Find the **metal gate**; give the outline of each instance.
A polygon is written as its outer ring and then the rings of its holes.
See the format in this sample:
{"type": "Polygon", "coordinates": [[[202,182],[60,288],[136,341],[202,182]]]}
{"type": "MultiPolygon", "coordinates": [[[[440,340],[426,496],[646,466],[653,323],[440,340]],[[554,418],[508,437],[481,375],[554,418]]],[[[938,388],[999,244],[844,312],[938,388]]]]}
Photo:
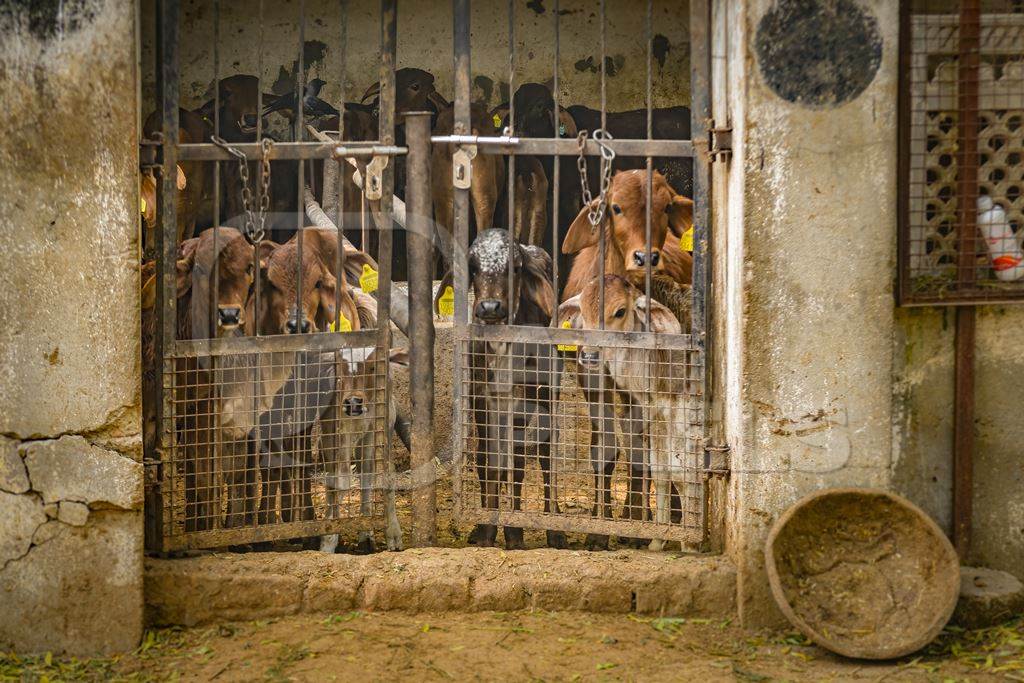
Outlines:
{"type": "MultiPolygon", "coordinates": [[[[157,170],[156,303],[143,328],[148,330],[147,403],[155,408],[146,427],[156,435],[156,457],[147,461],[147,545],[151,550],[168,551],[315,536],[371,527],[393,503],[395,487],[390,449],[391,423],[389,377],[391,302],[391,229],[379,230],[375,260],[343,244],[344,195],[339,175],[335,203],[334,230],[298,230],[288,242],[276,247],[261,238],[272,166],[290,162],[297,173],[295,225],[307,225],[307,167],[326,159],[340,165],[356,159],[365,177],[364,197],[380,203],[375,217],[386,227],[391,224],[394,159],[407,149],[395,146],[395,1],[382,0],[380,22],[380,88],[376,139],[358,142],[308,141],[301,106],[294,106],[293,141],[267,145],[262,132],[263,90],[257,76],[255,120],[222,121],[225,99],[239,96],[222,87],[217,42],[221,30],[219,2],[213,1],[213,111],[207,122],[219,137],[181,143],[179,124],[179,1],[160,0],[157,10],[157,106],[161,138],[148,143],[157,170]],[[177,166],[191,162],[213,170],[213,217],[221,216],[222,175],[235,172],[243,211],[240,230],[215,226],[196,239],[179,243],[177,166]],[[249,122],[254,128],[244,140],[224,141],[224,130],[243,130],[249,122]],[[241,305],[227,305],[242,281],[241,305]],[[353,286],[352,266],[358,266],[360,291],[353,286]],[[290,311],[285,319],[272,318],[276,310],[290,311]],[[376,307],[376,322],[364,315],[376,307]]],[[[299,41],[294,104],[303,101],[304,2],[298,2],[299,41]]],[[[263,31],[263,1],[253,7],[263,31]]]]}
{"type": "MultiPolygon", "coordinates": [[[[651,300],[652,277],[652,157],[693,158],[693,280],[690,327],[671,333],[652,331],[651,304],[641,316],[647,319],[628,331],[611,330],[602,314],[595,329],[583,329],[558,311],[538,326],[519,324],[515,310],[524,258],[516,240],[492,239],[508,256],[499,260],[506,271],[506,324],[485,324],[470,311],[470,256],[454,258],[456,499],[462,519],[478,523],[475,541],[494,543],[497,526],[504,526],[507,546],[522,546],[522,528],[547,530],[549,545],[564,545],[563,532],[587,532],[590,547],[604,547],[609,536],[679,541],[685,549],[700,546],[707,533],[704,375],[709,169],[707,158],[709,5],[706,0],[691,0],[691,140],[651,139],[652,1],[646,3],[647,78],[646,95],[647,125],[644,139],[613,139],[590,131],[589,139],[564,137],[558,125],[552,137],[522,137],[515,128],[516,71],[515,2],[508,2],[509,109],[506,128],[497,136],[471,136],[469,0],[454,0],[455,135],[433,137],[433,143],[454,146],[456,254],[469,254],[472,160],[478,155],[508,155],[508,227],[513,228],[516,161],[532,155],[553,155],[551,182],[554,200],[550,246],[553,287],[556,297],[565,279],[557,261],[565,226],[560,228],[558,202],[560,184],[580,182],[577,174],[560,171],[564,160],[579,156],[580,175],[586,167],[585,157],[646,156],[645,234],[646,264],[641,293],[651,300]]],[[[604,312],[607,298],[626,296],[636,307],[636,290],[605,278],[605,220],[597,220],[600,268],[597,297],[604,312]]],[[[552,75],[553,115],[560,117],[558,72],[560,13],[557,0],[551,13],[556,57],[552,75]]],[[[605,1],[599,2],[602,129],[606,119],[605,1]]],[[[495,36],[479,36],[493,45],[495,36]]]]}

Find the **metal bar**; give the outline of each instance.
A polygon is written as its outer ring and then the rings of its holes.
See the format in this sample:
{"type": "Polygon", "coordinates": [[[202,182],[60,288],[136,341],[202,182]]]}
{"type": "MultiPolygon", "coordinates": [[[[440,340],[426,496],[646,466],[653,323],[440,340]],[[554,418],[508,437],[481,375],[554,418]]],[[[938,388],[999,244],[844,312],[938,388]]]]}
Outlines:
{"type": "MultiPolygon", "coordinates": [[[[373,142],[346,142],[343,146],[334,143],[308,142],[283,142],[274,144],[268,157],[272,160],[292,160],[319,159],[404,155],[408,151],[406,147],[391,145],[383,145],[373,142]]],[[[234,159],[225,150],[213,144],[207,143],[188,143],[179,146],[179,159],[203,161],[234,159]]],[[[260,157],[262,150],[258,143],[233,143],[232,147],[240,151],[250,158],[260,157]]]]}
{"type": "MultiPolygon", "coordinates": [[[[214,261],[212,274],[213,278],[212,288],[213,296],[207,312],[208,337],[216,338],[219,321],[218,311],[219,303],[220,264],[219,253],[219,220],[213,220],[213,247],[214,261]]],[[[213,34],[214,91],[215,107],[214,113],[215,127],[219,134],[219,105],[220,98],[219,77],[220,55],[219,49],[220,37],[220,0],[213,0],[213,34]]],[[[223,480],[220,438],[214,438],[212,443],[205,447],[212,449],[213,471],[213,486],[210,495],[212,509],[219,512],[221,484],[223,480]]],[[[214,161],[214,216],[219,215],[219,178],[220,162],[214,161]]],[[[221,411],[215,411],[214,419],[215,433],[221,434],[221,411]]],[[[211,358],[212,377],[217,378],[217,358],[211,358]]],[[[220,528],[221,514],[214,514],[212,522],[215,528],[220,528]]],[[[214,387],[215,395],[219,388],[214,387]]]]}
{"type": "Polygon", "coordinates": [[[165,351],[175,344],[177,315],[176,258],[177,217],[176,194],[176,174],[178,141],[179,69],[178,49],[179,41],[179,0],[160,0],[157,13],[157,79],[156,86],[163,138],[160,181],[158,185],[157,204],[160,227],[156,232],[156,246],[159,257],[157,297],[156,302],[157,330],[155,336],[155,356],[161,364],[162,372],[157,381],[160,395],[157,412],[159,465],[156,486],[153,493],[151,511],[154,516],[151,548],[164,551],[163,488],[166,473],[175,466],[171,459],[174,446],[172,387],[166,386],[165,379],[173,374],[174,364],[165,351]]]}
{"type": "MultiPolygon", "coordinates": [[[[295,309],[296,325],[296,332],[304,332],[302,325],[305,319],[302,305],[303,291],[302,263],[304,254],[304,204],[302,200],[305,183],[304,172],[304,164],[300,162],[297,169],[296,220],[297,242],[295,309]]],[[[300,142],[303,136],[304,86],[303,88],[304,73],[305,0],[299,0],[298,6],[299,16],[299,34],[298,55],[296,64],[295,88],[296,92],[293,137],[294,142],[300,142]]],[[[304,369],[305,364],[297,364],[296,370],[304,369]]],[[[302,399],[301,392],[297,399],[302,399]]]]}
{"type": "MultiPolygon", "coordinates": [[[[258,144],[262,139],[262,83],[264,32],[264,0],[259,0],[258,7],[259,41],[257,48],[257,88],[256,139],[258,144]]],[[[253,290],[253,311],[252,332],[253,336],[259,336],[260,332],[260,320],[259,322],[261,291],[261,266],[259,256],[260,244],[253,244],[253,271],[254,275],[253,290]]],[[[263,188],[261,182],[256,184],[256,200],[262,205],[263,188]]],[[[250,154],[246,153],[247,159],[250,154]]]]}
{"type": "MultiPolygon", "coordinates": [[[[958,149],[957,186],[959,221],[958,248],[958,289],[970,289],[976,278],[976,256],[978,172],[978,126],[980,42],[980,0],[961,0],[959,26],[958,83],[958,149]]],[[[955,345],[954,441],[953,528],[954,544],[962,560],[970,550],[973,506],[972,495],[974,440],[974,363],[976,307],[965,307],[957,309],[955,345]]]]}
{"type": "Polygon", "coordinates": [[[407,237],[409,308],[410,369],[409,391],[412,411],[411,457],[412,479],[411,505],[413,522],[411,539],[414,546],[431,546],[436,544],[436,496],[432,463],[434,459],[433,438],[434,364],[434,345],[435,335],[432,306],[433,259],[431,207],[430,111],[406,113],[405,130],[410,151],[406,165],[407,237]]]}
{"type": "Polygon", "coordinates": [[[489,510],[469,508],[463,516],[464,521],[469,522],[536,529],[560,531],[572,533],[589,533],[675,541],[681,542],[690,548],[695,548],[701,543],[702,537],[701,531],[680,526],[658,524],[654,522],[621,518],[617,519],[554,514],[531,511],[489,510]]]}
{"type": "MultiPolygon", "coordinates": [[[[323,177],[324,184],[323,193],[325,205],[330,191],[326,186],[328,176],[327,169],[330,164],[336,164],[334,193],[336,213],[335,224],[338,244],[343,246],[346,241],[344,235],[344,160],[338,159],[334,161],[325,159],[323,177]]],[[[340,73],[339,115],[339,140],[344,140],[345,127],[344,123],[345,109],[345,82],[347,63],[347,0],[339,0],[340,25],[341,29],[339,46],[341,67],[340,73]]],[[[341,329],[341,299],[342,287],[338,286],[335,293],[336,329],[341,329]]],[[[336,266],[339,280],[344,278],[345,249],[340,247],[337,251],[336,266]]]]}
{"type": "MultiPolygon", "coordinates": [[[[647,156],[645,160],[646,180],[645,215],[645,247],[644,290],[646,297],[651,298],[652,258],[652,206],[653,184],[653,161],[651,156],[647,156]]],[[[653,51],[652,11],[653,0],[647,0],[645,16],[645,38],[647,47],[645,77],[646,140],[652,139],[652,73],[653,51]]],[[[651,306],[647,306],[645,310],[645,329],[650,329],[651,323],[651,306]]]]}
{"type": "MultiPolygon", "coordinates": [[[[432,136],[431,141],[435,144],[477,144],[478,152],[508,155],[578,156],[579,148],[575,139],[549,138],[492,137],[467,135],[453,135],[449,136],[432,136]]],[[[606,143],[619,156],[660,156],[691,157],[695,156],[694,146],[691,140],[643,140],[615,139],[606,143]]],[[[590,156],[600,155],[600,148],[593,139],[588,139],[583,153],[590,156]]]]}
{"type": "Polygon", "coordinates": [[[175,358],[218,356],[266,352],[329,351],[339,348],[374,346],[377,336],[376,330],[362,330],[347,333],[337,332],[323,332],[305,335],[279,335],[255,337],[245,336],[207,339],[180,340],[167,347],[167,356],[175,358]]]}
{"type": "MultiPolygon", "coordinates": [[[[392,208],[394,193],[394,161],[390,160],[382,175],[382,197],[380,201],[380,232],[378,242],[378,281],[386,286],[378,288],[378,318],[377,361],[379,370],[375,368],[374,373],[381,377],[389,377],[389,366],[388,357],[391,341],[390,321],[391,317],[392,246],[393,235],[392,208]]],[[[380,53],[379,138],[384,145],[395,145],[395,75],[397,36],[397,0],[380,0],[380,53]]],[[[386,468],[388,481],[385,495],[393,502],[395,494],[394,481],[394,465],[391,452],[391,427],[389,415],[391,402],[390,381],[377,382],[374,398],[378,405],[383,407],[379,414],[374,428],[379,440],[381,460],[386,468]]]]}
{"type": "Polygon", "coordinates": [[[910,241],[911,225],[910,221],[911,127],[911,88],[912,76],[911,71],[912,33],[910,24],[911,2],[899,2],[898,101],[897,121],[898,135],[898,181],[897,203],[898,225],[898,260],[896,296],[898,305],[904,305],[911,295],[910,260],[910,241]]]}
{"type": "Polygon", "coordinates": [[[686,350],[696,350],[697,340],[694,336],[686,334],[677,335],[661,334],[649,332],[630,332],[590,330],[526,326],[502,325],[486,325],[473,323],[468,325],[458,334],[459,338],[490,342],[520,342],[544,344],[601,346],[619,347],[628,346],[647,349],[686,350]]]}
{"type": "Polygon", "coordinates": [[[371,531],[374,527],[374,520],[366,517],[352,517],[339,519],[321,519],[275,523],[255,526],[224,528],[215,530],[190,532],[171,536],[166,539],[166,551],[180,551],[207,548],[215,548],[254,543],[310,537],[334,533],[351,533],[359,531],[371,531]]]}

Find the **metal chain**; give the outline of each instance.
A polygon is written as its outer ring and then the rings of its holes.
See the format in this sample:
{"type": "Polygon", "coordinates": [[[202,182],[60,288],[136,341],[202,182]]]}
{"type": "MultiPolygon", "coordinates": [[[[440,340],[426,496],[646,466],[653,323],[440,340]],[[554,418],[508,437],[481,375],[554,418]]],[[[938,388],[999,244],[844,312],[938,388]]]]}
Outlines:
{"type": "Polygon", "coordinates": [[[271,171],[270,158],[273,142],[270,138],[263,138],[261,142],[261,172],[260,183],[262,192],[258,208],[258,213],[254,212],[252,192],[249,183],[249,171],[245,154],[236,148],[231,146],[221,137],[215,135],[211,137],[212,142],[236,158],[238,163],[241,188],[241,197],[244,214],[242,232],[246,239],[252,244],[258,244],[265,237],[265,226],[266,216],[270,203],[270,177],[271,171]]]}
{"type": "Polygon", "coordinates": [[[600,163],[600,177],[598,203],[596,207],[590,206],[593,199],[589,186],[585,151],[586,141],[588,134],[587,130],[580,131],[577,137],[579,152],[577,161],[581,182],[583,202],[584,206],[588,207],[588,219],[592,226],[597,227],[603,219],[606,208],[607,194],[610,184],[613,162],[616,156],[614,150],[606,142],[613,140],[612,135],[603,129],[598,129],[593,132],[593,140],[598,144],[601,156],[600,163]]]}

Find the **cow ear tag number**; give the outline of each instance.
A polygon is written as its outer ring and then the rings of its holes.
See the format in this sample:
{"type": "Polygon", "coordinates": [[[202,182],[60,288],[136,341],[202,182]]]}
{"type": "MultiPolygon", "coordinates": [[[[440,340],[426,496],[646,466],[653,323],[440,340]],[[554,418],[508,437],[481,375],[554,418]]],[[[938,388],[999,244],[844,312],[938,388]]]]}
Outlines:
{"type": "Polygon", "coordinates": [[[336,325],[335,321],[331,321],[328,326],[330,332],[340,331],[341,332],[352,332],[352,324],[343,313],[339,313],[339,323],[336,325]]]}
{"type": "Polygon", "coordinates": [[[454,292],[452,286],[447,286],[438,301],[438,313],[445,316],[454,316],[454,292]]]}
{"type": "MultiPolygon", "coordinates": [[[[574,352],[578,351],[578,345],[559,344],[556,348],[560,351],[567,352],[574,352]]],[[[571,329],[571,324],[569,320],[566,320],[561,323],[561,329],[571,329]]]]}
{"type": "Polygon", "coordinates": [[[378,272],[373,269],[369,264],[363,264],[362,273],[359,279],[360,287],[364,293],[370,294],[378,289],[378,272]]]}
{"type": "Polygon", "coordinates": [[[680,246],[683,251],[689,252],[693,252],[694,229],[692,226],[682,234],[680,238],[680,246]]]}

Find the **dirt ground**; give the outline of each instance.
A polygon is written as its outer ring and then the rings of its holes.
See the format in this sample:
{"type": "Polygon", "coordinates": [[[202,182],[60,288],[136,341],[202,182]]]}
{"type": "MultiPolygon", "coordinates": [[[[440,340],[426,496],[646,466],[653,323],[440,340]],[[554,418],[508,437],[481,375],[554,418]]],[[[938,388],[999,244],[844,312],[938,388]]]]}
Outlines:
{"type": "Polygon", "coordinates": [[[47,656],[28,658],[0,654],[0,680],[263,681],[394,680],[650,681],[675,680],[726,681],[1024,681],[1024,617],[995,628],[976,631],[949,629],[921,654],[886,664],[845,660],[810,645],[802,636],[783,633],[747,633],[727,622],[611,615],[537,612],[417,615],[353,612],[324,616],[304,616],[195,629],[150,631],[137,652],[115,659],[65,660],[47,656]]]}

